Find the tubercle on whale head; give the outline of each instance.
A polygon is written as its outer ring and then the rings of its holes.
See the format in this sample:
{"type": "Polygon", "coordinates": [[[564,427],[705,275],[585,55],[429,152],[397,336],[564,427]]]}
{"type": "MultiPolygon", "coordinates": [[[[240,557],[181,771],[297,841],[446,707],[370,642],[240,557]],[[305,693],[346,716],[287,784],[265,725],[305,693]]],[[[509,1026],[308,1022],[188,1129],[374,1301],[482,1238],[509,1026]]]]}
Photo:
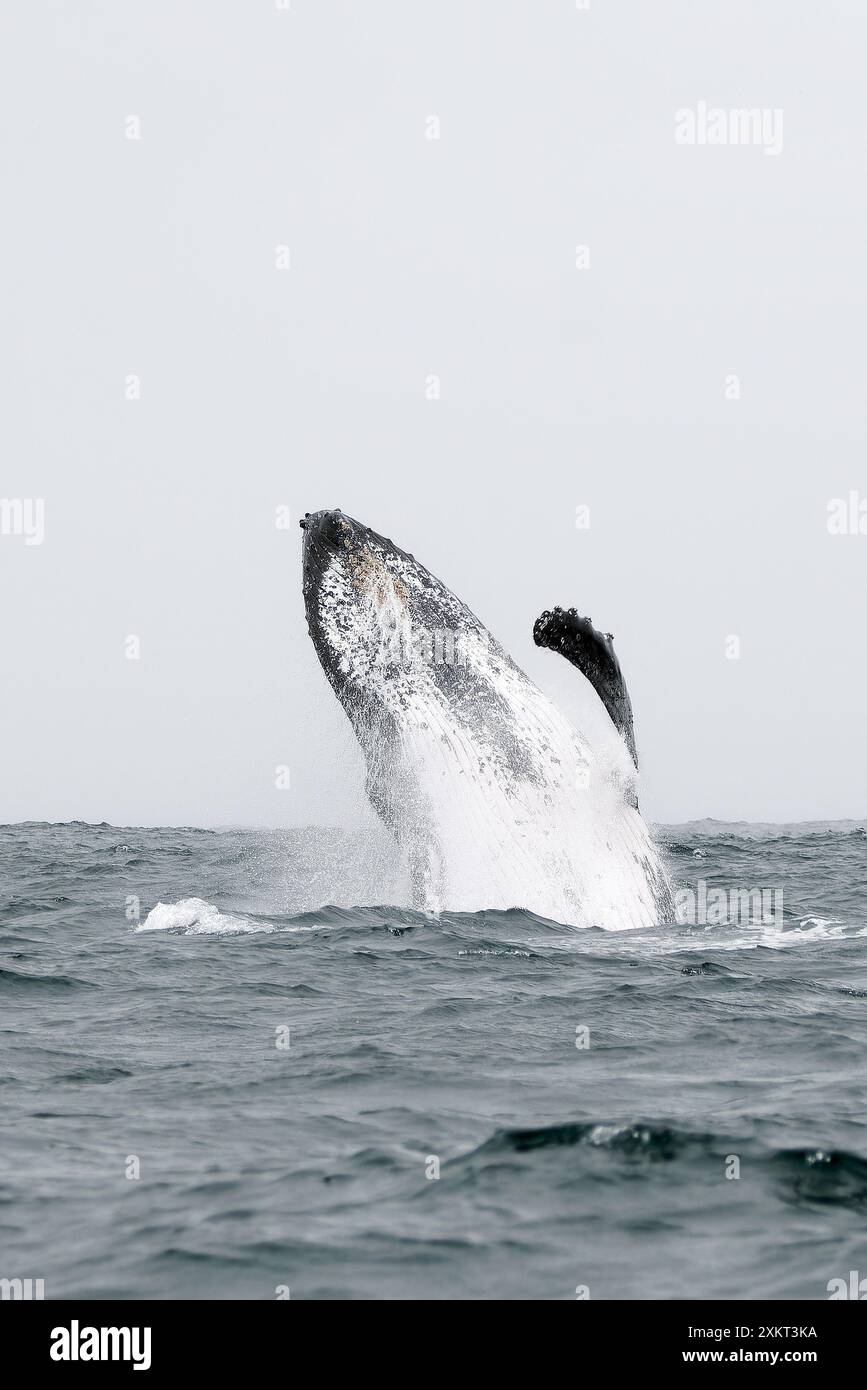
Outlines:
{"type": "Polygon", "coordinates": [[[337,550],[348,547],[360,533],[365,533],[368,529],[346,515],[339,509],[325,509],[312,513],[305,513],[299,524],[304,533],[304,547],[305,557],[309,545],[337,550]]]}
{"type": "Polygon", "coordinates": [[[305,599],[320,585],[336,561],[358,591],[368,589],[386,574],[389,560],[405,556],[387,539],[338,509],[306,513],[300,524],[304,532],[302,549],[303,583],[305,599]]]}
{"type": "Polygon", "coordinates": [[[313,575],[318,570],[324,570],[335,556],[342,555],[358,561],[365,557],[372,559],[376,554],[382,562],[389,558],[415,563],[412,555],[402,551],[387,538],[338,509],[325,509],[312,513],[305,513],[299,524],[304,533],[302,556],[306,583],[309,570],[313,575]]]}

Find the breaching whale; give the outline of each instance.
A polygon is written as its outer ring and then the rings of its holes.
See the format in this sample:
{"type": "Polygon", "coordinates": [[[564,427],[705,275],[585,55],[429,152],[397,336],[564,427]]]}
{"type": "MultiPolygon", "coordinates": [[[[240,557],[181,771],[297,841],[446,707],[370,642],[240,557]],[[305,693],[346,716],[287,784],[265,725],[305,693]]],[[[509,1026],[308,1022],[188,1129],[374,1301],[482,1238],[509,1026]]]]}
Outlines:
{"type": "Polygon", "coordinates": [[[303,591],[309,632],[325,674],[351,722],[367,763],[366,795],[396,841],[410,877],[413,907],[428,911],[522,908],[567,925],[625,929],[672,919],[671,885],[637,805],[637,767],[631,705],[611,640],[572,610],[553,609],[537,619],[534,640],[566,656],[608,711],[592,736],[572,725],[521,670],[464,603],[407,552],[339,510],[321,510],[303,518],[303,591]]]}

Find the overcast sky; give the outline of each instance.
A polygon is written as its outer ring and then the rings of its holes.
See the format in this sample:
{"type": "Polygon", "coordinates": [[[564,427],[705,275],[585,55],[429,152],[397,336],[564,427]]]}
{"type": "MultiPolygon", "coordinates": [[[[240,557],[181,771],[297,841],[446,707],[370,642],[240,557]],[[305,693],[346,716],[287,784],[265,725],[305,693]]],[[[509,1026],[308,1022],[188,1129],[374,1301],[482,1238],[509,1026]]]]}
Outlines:
{"type": "Polygon", "coordinates": [[[359,770],[352,737],[308,643],[301,599],[299,513],[337,505],[408,548],[465,600],[537,681],[562,695],[577,673],[531,645],[532,622],[544,606],[573,604],[614,635],[631,693],[644,774],[643,805],[650,818],[807,819],[865,815],[867,535],[829,533],[829,500],[867,497],[865,226],[867,222],[867,4],[854,0],[593,0],[589,11],[568,0],[293,0],[285,11],[271,0],[68,0],[3,7],[0,53],[2,120],[2,496],[45,500],[43,544],[0,535],[4,752],[0,819],[106,820],[121,824],[346,823],[359,814],[359,770]],[[700,144],[700,108],[766,110],[775,137],[749,144],[700,144]],[[677,143],[677,111],[696,112],[696,144],[677,143]],[[290,790],[274,787],[279,765],[290,767],[290,790]],[[577,506],[589,507],[590,529],[576,529],[577,506]],[[274,525],[279,506],[291,509],[291,529],[274,525]]]}

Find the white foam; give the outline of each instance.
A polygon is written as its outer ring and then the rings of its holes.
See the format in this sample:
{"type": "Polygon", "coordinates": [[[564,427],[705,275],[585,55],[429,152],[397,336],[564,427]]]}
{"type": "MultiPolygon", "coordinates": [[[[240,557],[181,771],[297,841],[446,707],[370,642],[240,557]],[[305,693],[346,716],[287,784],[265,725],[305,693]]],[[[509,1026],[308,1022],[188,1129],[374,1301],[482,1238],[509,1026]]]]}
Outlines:
{"type": "Polygon", "coordinates": [[[613,934],[602,946],[598,933],[588,937],[581,933],[560,937],[529,938],[530,945],[540,944],[544,950],[581,951],[637,957],[654,957],[688,954],[707,956],[711,953],[750,951],[760,949],[787,950],[831,944],[860,935],[867,936],[867,927],[858,932],[838,919],[807,917],[784,924],[756,921],[730,924],[662,926],[624,930],[613,934]]]}
{"type": "Polygon", "coordinates": [[[750,934],[736,937],[733,941],[717,943],[715,949],[734,950],[761,946],[770,949],[788,949],[809,943],[814,944],[819,941],[836,941],[846,936],[844,926],[828,919],[806,918],[799,921],[797,925],[781,926],[777,924],[743,924],[741,930],[750,934]]]}
{"type": "Polygon", "coordinates": [[[190,897],[173,904],[158,902],[144,921],[136,927],[136,931],[162,931],[170,933],[189,935],[232,935],[273,931],[275,927],[248,918],[221,913],[215,906],[198,897],[190,897]]]}

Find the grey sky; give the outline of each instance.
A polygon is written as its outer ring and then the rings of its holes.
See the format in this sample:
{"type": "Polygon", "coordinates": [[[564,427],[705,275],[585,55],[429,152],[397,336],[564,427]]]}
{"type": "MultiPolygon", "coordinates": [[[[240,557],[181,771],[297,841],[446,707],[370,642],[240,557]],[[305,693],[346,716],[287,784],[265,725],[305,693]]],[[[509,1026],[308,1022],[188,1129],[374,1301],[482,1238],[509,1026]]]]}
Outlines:
{"type": "Polygon", "coordinates": [[[577,674],[531,645],[532,622],[544,606],[573,604],[613,634],[631,691],[650,818],[806,819],[864,815],[867,536],[828,534],[828,500],[867,492],[865,284],[867,3],[794,0],[682,3],[471,0],[259,3],[75,3],[5,6],[2,18],[3,497],[45,499],[45,543],[0,535],[5,750],[0,819],[104,819],[120,823],[344,823],[359,814],[355,745],[308,644],[300,592],[298,513],[338,505],[410,550],[466,600],[534,679],[564,693],[577,674]],[[700,104],[782,110],[783,149],[676,144],[675,111],[700,104]],[[291,767],[291,791],[274,789],[279,764],[291,767]],[[125,659],[127,635],[141,638],[141,660],[125,659]],[[128,375],[140,376],[141,400],[124,398],[128,375]],[[278,505],[292,509],[291,530],[275,529],[278,505]],[[575,529],[577,505],[590,506],[590,530],[575,529]],[[441,399],[425,399],[428,375],[440,377],[441,399]],[[741,659],[726,659],[727,636],[740,637],[741,659]],[[141,140],[126,139],[128,116],[140,118],[141,140]],[[589,247],[589,269],[576,269],[576,245],[589,247]],[[290,269],[274,266],[279,245],[290,247],[290,269]]]}

